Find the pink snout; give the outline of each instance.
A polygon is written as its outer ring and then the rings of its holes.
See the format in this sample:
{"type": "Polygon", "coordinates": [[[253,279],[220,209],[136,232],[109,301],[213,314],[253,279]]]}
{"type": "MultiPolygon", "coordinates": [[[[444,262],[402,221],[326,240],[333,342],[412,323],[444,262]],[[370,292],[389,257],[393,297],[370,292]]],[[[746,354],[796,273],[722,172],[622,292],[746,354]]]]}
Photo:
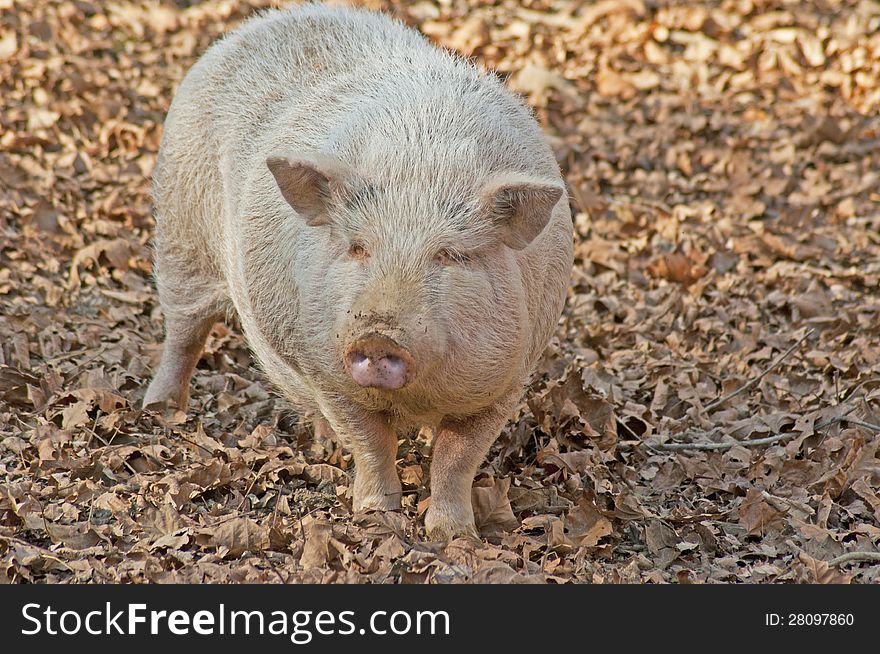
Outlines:
{"type": "Polygon", "coordinates": [[[405,386],[411,377],[415,362],[410,352],[389,337],[374,333],[361,338],[349,345],[344,356],[346,368],[356,383],[362,387],[389,390],[396,390],[405,386]]]}

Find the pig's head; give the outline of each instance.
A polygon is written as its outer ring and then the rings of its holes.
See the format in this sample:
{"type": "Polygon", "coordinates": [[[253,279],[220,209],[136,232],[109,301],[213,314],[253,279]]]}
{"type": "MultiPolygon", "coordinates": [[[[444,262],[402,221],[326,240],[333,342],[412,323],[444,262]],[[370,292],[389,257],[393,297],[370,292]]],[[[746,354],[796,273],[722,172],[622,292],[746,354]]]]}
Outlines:
{"type": "Polygon", "coordinates": [[[523,346],[526,319],[521,274],[513,252],[527,247],[542,232],[563,192],[562,184],[515,173],[492,174],[482,181],[464,178],[452,192],[437,193],[427,179],[424,186],[399,177],[373,181],[336,158],[319,153],[301,157],[270,157],[266,162],[283,196],[310,228],[327,231],[330,250],[322,276],[335,289],[330,309],[334,316],[331,351],[352,390],[362,395],[435,396],[440,385],[455,385],[461,393],[485,392],[486,385],[498,380],[496,372],[510,368],[511,349],[523,346]]]}

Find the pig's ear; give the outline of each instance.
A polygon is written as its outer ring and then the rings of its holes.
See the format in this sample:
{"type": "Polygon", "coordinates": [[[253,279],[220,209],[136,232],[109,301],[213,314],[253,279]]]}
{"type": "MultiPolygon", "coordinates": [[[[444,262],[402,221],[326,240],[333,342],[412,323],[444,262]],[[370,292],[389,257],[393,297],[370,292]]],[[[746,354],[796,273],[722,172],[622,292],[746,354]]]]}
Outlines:
{"type": "Polygon", "coordinates": [[[284,198],[305,220],[309,226],[325,225],[331,223],[328,207],[334,198],[340,191],[350,171],[346,165],[330,156],[314,154],[304,158],[290,158],[282,156],[273,156],[266,159],[266,164],[273,175],[284,198]]]}
{"type": "Polygon", "coordinates": [[[561,185],[516,174],[512,174],[497,178],[487,183],[482,192],[482,200],[493,222],[500,230],[500,236],[505,245],[516,250],[524,249],[540,234],[550,219],[553,209],[564,193],[561,185]]]}

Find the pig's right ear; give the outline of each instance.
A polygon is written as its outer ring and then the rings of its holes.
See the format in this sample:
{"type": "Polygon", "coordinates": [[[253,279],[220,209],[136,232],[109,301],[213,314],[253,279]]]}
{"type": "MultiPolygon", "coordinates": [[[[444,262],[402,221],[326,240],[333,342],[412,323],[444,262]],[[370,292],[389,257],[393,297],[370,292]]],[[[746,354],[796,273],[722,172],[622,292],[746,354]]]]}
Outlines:
{"type": "Polygon", "coordinates": [[[334,196],[338,194],[350,172],[342,162],[326,155],[313,155],[307,158],[290,158],[282,156],[271,156],[266,161],[267,166],[273,175],[284,198],[305,220],[308,225],[313,226],[323,225],[331,223],[328,208],[334,196]]]}
{"type": "Polygon", "coordinates": [[[553,209],[563,194],[563,186],[515,173],[500,175],[487,183],[481,193],[484,206],[492,221],[500,230],[501,239],[508,247],[517,250],[527,247],[541,232],[550,220],[553,209]]]}

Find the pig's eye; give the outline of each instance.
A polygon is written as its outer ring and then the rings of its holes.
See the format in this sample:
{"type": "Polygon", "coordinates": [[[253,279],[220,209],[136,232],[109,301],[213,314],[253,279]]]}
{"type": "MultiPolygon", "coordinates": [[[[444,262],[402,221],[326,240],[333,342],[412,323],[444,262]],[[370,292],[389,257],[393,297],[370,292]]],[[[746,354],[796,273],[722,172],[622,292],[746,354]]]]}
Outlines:
{"type": "Polygon", "coordinates": [[[444,248],[435,254],[435,262],[441,265],[446,266],[456,264],[465,264],[468,260],[467,256],[449,249],[444,248]]]}
{"type": "Polygon", "coordinates": [[[367,251],[363,245],[358,243],[353,243],[349,248],[348,252],[348,256],[354,259],[363,260],[369,257],[369,255],[367,251]]]}

